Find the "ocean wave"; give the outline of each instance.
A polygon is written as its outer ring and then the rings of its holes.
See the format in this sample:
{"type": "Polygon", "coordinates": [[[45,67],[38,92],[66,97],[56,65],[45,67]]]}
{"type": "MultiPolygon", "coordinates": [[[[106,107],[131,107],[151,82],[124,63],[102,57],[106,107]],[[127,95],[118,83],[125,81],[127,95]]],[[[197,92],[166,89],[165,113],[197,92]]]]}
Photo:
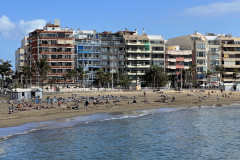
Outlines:
{"type": "Polygon", "coordinates": [[[37,122],[25,124],[20,126],[3,128],[0,128],[0,140],[5,140],[11,137],[24,134],[27,134],[41,130],[51,129],[66,128],[70,128],[78,125],[104,121],[117,120],[135,118],[146,116],[154,114],[165,113],[183,110],[186,109],[194,109],[199,108],[198,106],[194,106],[190,108],[185,107],[171,108],[150,109],[137,111],[123,112],[117,112],[117,114],[111,113],[100,113],[92,115],[84,116],[79,116],[77,117],[60,119],[55,121],[37,122]]]}

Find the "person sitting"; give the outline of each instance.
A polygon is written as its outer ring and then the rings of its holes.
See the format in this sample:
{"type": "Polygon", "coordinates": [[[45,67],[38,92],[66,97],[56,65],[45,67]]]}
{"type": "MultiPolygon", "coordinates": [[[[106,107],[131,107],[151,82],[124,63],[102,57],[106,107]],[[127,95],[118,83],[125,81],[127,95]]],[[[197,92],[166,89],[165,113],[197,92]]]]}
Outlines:
{"type": "Polygon", "coordinates": [[[69,104],[67,104],[67,109],[70,109],[71,111],[71,108],[69,104]]]}
{"type": "Polygon", "coordinates": [[[133,103],[137,103],[135,99],[134,98],[133,103]]]}

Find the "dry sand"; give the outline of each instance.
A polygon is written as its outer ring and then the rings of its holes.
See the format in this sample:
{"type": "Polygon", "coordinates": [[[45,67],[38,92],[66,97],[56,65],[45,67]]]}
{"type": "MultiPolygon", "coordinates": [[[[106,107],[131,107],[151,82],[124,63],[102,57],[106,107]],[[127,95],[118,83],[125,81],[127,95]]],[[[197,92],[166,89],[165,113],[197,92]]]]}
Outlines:
{"type": "MultiPolygon", "coordinates": [[[[54,120],[65,118],[87,115],[103,112],[126,112],[130,111],[150,109],[159,108],[182,107],[203,106],[209,106],[213,105],[220,106],[227,104],[240,103],[240,92],[234,92],[229,98],[225,97],[222,97],[222,93],[219,91],[213,91],[216,93],[210,93],[210,98],[208,95],[209,90],[205,90],[205,92],[191,92],[187,90],[180,93],[175,91],[163,91],[163,94],[158,93],[150,91],[146,92],[146,97],[150,102],[150,104],[140,102],[145,99],[142,92],[109,92],[75,93],[55,94],[55,96],[60,97],[70,97],[75,94],[86,97],[96,97],[99,95],[104,96],[108,95],[121,96],[119,95],[130,97],[136,96],[137,104],[130,104],[127,102],[132,102],[134,99],[125,99],[121,100],[115,104],[113,108],[111,108],[113,100],[109,100],[111,104],[99,104],[95,107],[91,101],[88,109],[84,109],[83,103],[79,103],[80,110],[69,110],[65,107],[57,107],[56,103],[53,104],[54,108],[50,109],[44,109],[38,110],[34,109],[30,109],[26,111],[15,111],[11,114],[8,114],[8,108],[9,104],[0,104],[0,128],[6,127],[17,126],[25,123],[34,122],[54,120]],[[154,102],[154,101],[162,98],[161,95],[169,95],[174,96],[176,100],[175,102],[168,101],[168,103],[154,102]],[[204,97],[200,103],[199,101],[199,97],[204,97]],[[219,95],[220,101],[217,100],[217,95],[219,95]],[[194,96],[187,96],[187,94],[191,94],[194,96]]],[[[44,98],[48,97],[54,97],[54,95],[44,95],[44,98]]],[[[228,94],[231,92],[225,91],[224,94],[228,94]]],[[[70,105],[74,105],[71,102],[70,105]]],[[[46,102],[44,105],[47,106],[46,102]]]]}

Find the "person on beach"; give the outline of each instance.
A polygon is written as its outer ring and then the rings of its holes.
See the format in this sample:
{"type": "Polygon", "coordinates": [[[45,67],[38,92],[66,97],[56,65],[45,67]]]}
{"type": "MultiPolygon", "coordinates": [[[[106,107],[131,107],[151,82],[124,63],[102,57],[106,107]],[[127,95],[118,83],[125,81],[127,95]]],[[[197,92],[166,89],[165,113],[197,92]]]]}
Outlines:
{"type": "Polygon", "coordinates": [[[217,95],[217,99],[219,102],[219,95],[217,95]]]}
{"type": "Polygon", "coordinates": [[[86,100],[84,104],[84,107],[86,110],[89,103],[88,100],[86,100]]]}

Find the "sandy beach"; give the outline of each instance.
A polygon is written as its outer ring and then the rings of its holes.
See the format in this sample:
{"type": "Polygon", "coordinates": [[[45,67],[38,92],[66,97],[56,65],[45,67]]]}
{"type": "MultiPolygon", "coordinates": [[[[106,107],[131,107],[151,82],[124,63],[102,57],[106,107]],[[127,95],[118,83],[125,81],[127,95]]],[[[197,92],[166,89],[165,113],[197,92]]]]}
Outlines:
{"type": "MultiPolygon", "coordinates": [[[[215,105],[216,107],[220,107],[224,105],[236,103],[240,103],[240,92],[234,92],[224,91],[222,94],[221,91],[211,90],[205,90],[205,92],[199,92],[199,90],[191,92],[189,90],[185,90],[180,92],[172,91],[163,91],[163,93],[148,91],[146,92],[146,96],[144,96],[143,92],[104,92],[70,93],[65,93],[49,95],[45,94],[43,99],[46,99],[48,97],[53,98],[54,96],[59,97],[65,98],[72,97],[72,94],[76,94],[76,96],[91,97],[105,96],[110,95],[120,97],[128,97],[124,99],[120,98],[118,103],[116,100],[109,99],[109,103],[105,104],[106,100],[102,100],[103,104],[96,104],[95,106],[91,100],[87,108],[88,109],[84,108],[84,101],[76,104],[80,105],[78,110],[71,110],[67,109],[67,103],[62,104],[61,107],[57,106],[57,102],[52,105],[45,103],[40,104],[45,106],[50,106],[53,108],[47,109],[48,108],[38,109],[33,108],[27,106],[25,111],[21,111],[15,110],[12,114],[8,114],[10,104],[2,103],[0,106],[0,128],[15,126],[31,122],[47,121],[52,120],[57,120],[62,118],[66,118],[87,115],[106,112],[126,112],[140,110],[159,108],[184,107],[189,107],[196,106],[200,108],[202,106],[210,106],[215,105]],[[134,99],[134,95],[137,103],[132,103],[134,99]],[[165,102],[155,102],[158,101],[162,101],[164,98],[165,95],[165,102]],[[219,96],[219,100],[217,99],[217,95],[219,96]]],[[[72,107],[74,106],[75,102],[68,102],[69,106],[72,107]]],[[[18,106],[14,103],[14,107],[18,106]]],[[[32,105],[36,106],[39,104],[34,104],[32,105]]]]}

